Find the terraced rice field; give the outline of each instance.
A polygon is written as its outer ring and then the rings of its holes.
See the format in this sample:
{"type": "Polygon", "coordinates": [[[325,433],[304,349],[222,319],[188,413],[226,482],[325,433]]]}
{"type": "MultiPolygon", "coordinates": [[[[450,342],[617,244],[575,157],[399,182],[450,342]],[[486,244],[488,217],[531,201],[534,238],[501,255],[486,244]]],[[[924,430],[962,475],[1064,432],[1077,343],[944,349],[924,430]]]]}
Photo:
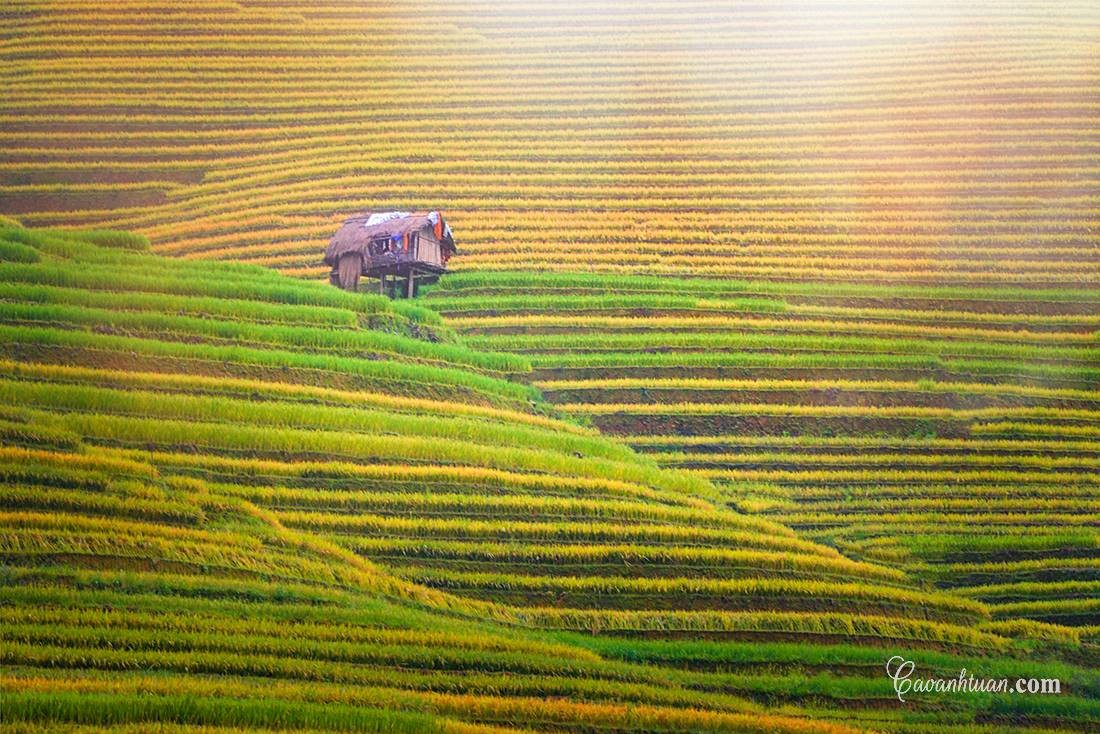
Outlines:
{"type": "Polygon", "coordinates": [[[661,466],[685,469],[714,483],[732,508],[774,520],[849,557],[900,568],[928,584],[989,603],[995,618],[1092,627],[1100,621],[1100,350],[1096,347],[1100,292],[1086,289],[1035,290],[834,286],[591,276],[527,276],[510,272],[450,276],[425,300],[475,347],[523,356],[535,367],[531,380],[551,402],[652,455],[661,466]]]}
{"type": "Polygon", "coordinates": [[[591,271],[813,281],[1091,287],[1100,283],[1096,246],[1100,169],[1098,45],[1100,13],[1092,2],[741,5],[717,2],[543,3],[196,0],[183,7],[154,0],[9,0],[1,10],[4,105],[0,118],[0,199],[28,224],[110,226],[144,232],[160,253],[253,262],[312,277],[324,275],[319,254],[344,214],[361,209],[445,208],[460,238],[462,270],[591,271]]]}
{"type": "Polygon", "coordinates": [[[943,732],[1090,731],[1100,728],[1100,135],[1100,13],[1093,3],[833,4],[366,2],[347,0],[119,0],[7,0],[0,9],[0,215],[0,237],[0,685],[4,731],[178,730],[943,732]],[[324,244],[350,211],[443,207],[461,248],[452,273],[418,302],[396,302],[321,285],[324,244]],[[922,695],[899,703],[882,666],[895,653],[916,661],[920,675],[1060,679],[1061,696],[922,695]]]}
{"type": "Polygon", "coordinates": [[[503,728],[621,731],[845,731],[875,728],[959,731],[975,723],[1083,724],[1094,720],[1099,679],[1088,665],[1096,630],[1041,625],[1005,627],[983,599],[931,590],[889,563],[854,561],[767,518],[729,507],[721,484],[658,462],[561,415],[531,388],[502,376],[532,370],[527,357],[470,349],[430,309],[289,279],[259,268],[162,259],[140,252],[142,238],[107,232],[68,233],[0,227],[1,431],[4,707],[5,726],[164,724],[341,729],[487,731],[503,728]],[[922,658],[924,664],[1060,677],[1068,688],[1064,696],[1025,703],[1003,695],[897,706],[880,664],[885,649],[922,658]]]}

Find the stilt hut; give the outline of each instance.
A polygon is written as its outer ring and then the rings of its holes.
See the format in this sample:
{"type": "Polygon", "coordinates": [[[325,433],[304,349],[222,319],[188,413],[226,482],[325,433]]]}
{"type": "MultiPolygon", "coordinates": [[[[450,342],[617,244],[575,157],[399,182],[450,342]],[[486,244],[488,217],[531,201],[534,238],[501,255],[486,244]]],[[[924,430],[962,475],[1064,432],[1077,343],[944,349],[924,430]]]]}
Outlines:
{"type": "Polygon", "coordinates": [[[439,211],[411,212],[392,211],[388,212],[369,212],[349,217],[334,236],[326,249],[324,262],[331,267],[330,282],[346,290],[357,291],[362,276],[378,279],[378,292],[395,297],[414,297],[419,284],[435,282],[446,270],[447,262],[457,251],[450,228],[439,211]]]}

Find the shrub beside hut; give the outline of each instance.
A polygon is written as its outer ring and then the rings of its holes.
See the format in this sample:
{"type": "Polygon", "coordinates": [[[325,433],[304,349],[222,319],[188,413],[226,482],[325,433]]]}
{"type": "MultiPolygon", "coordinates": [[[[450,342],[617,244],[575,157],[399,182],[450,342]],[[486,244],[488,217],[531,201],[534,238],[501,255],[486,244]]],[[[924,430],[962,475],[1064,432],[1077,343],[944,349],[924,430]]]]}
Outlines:
{"type": "Polygon", "coordinates": [[[414,297],[420,284],[435,282],[446,270],[447,262],[457,251],[450,228],[439,211],[430,211],[422,213],[392,211],[388,212],[369,212],[349,217],[334,236],[326,249],[324,262],[331,267],[330,282],[346,290],[357,291],[361,276],[379,279],[378,292],[396,297],[414,297]]]}

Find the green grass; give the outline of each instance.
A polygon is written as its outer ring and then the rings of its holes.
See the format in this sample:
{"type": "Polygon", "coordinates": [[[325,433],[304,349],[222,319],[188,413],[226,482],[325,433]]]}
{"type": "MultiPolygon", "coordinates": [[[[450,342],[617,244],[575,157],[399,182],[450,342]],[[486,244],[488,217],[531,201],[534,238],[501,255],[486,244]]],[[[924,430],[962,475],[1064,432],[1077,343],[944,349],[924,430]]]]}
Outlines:
{"type": "Polygon", "coordinates": [[[40,257],[38,251],[32,247],[16,242],[0,239],[0,262],[19,263],[34,263],[39,261],[40,257]]]}

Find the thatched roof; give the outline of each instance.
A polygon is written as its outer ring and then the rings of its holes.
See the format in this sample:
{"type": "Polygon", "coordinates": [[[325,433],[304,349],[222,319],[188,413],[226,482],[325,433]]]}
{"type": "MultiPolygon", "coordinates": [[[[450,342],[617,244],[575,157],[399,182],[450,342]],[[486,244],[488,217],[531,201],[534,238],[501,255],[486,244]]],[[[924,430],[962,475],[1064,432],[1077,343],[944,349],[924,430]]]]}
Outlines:
{"type": "Polygon", "coordinates": [[[367,212],[349,217],[332,238],[325,252],[324,263],[335,266],[341,256],[349,252],[356,252],[369,257],[368,247],[372,241],[389,238],[400,238],[407,234],[427,229],[439,233],[439,239],[444,249],[454,253],[456,249],[450,228],[439,211],[422,212],[367,212]]]}

